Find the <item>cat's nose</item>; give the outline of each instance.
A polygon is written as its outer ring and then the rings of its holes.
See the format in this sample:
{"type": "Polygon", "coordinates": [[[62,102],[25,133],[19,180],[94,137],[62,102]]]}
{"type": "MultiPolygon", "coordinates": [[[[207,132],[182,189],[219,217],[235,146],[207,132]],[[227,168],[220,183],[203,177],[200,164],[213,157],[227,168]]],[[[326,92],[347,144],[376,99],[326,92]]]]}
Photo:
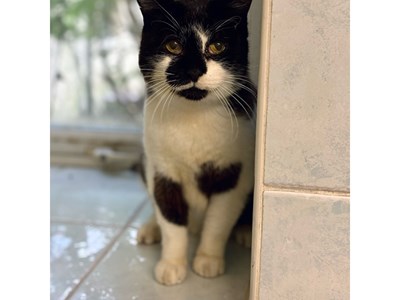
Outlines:
{"type": "Polygon", "coordinates": [[[190,79],[194,82],[197,82],[198,78],[204,73],[202,70],[195,68],[196,69],[191,69],[187,71],[187,74],[189,78],[190,79]]]}

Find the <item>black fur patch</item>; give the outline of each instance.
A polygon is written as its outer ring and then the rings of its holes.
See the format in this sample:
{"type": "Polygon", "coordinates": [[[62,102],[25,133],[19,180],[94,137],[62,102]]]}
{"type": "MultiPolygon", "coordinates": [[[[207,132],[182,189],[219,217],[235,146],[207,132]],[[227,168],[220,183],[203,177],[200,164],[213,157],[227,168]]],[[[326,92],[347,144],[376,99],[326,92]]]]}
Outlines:
{"type": "Polygon", "coordinates": [[[236,224],[239,225],[252,225],[253,206],[253,201],[254,193],[252,192],[250,193],[249,193],[246,205],[239,218],[236,224]]]}
{"type": "Polygon", "coordinates": [[[157,204],[160,209],[162,214],[168,221],[178,225],[187,225],[188,221],[188,206],[184,198],[181,185],[162,175],[157,173],[154,179],[154,196],[157,204]]]}
{"type": "Polygon", "coordinates": [[[225,168],[220,168],[215,166],[213,162],[206,162],[200,166],[201,172],[195,177],[197,181],[199,190],[203,193],[209,198],[214,194],[221,193],[229,190],[234,188],[238,181],[242,167],[241,163],[232,164],[225,168]]]}
{"type": "Polygon", "coordinates": [[[203,90],[193,87],[179,92],[178,93],[178,94],[190,100],[197,101],[207,96],[208,92],[205,90],[203,90]]]}

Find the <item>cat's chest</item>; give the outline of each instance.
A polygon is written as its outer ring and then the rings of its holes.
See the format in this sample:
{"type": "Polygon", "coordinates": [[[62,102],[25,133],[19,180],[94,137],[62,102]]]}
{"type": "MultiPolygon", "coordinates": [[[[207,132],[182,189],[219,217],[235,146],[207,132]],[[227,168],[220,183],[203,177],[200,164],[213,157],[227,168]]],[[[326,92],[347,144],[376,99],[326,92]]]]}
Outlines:
{"type": "Polygon", "coordinates": [[[200,164],[205,161],[218,159],[231,151],[232,145],[235,141],[235,135],[238,134],[235,120],[217,107],[208,107],[189,103],[188,107],[180,107],[174,106],[165,109],[163,113],[157,111],[153,108],[148,109],[145,113],[145,142],[146,150],[150,155],[166,157],[170,159],[181,160],[189,164],[200,164]]]}

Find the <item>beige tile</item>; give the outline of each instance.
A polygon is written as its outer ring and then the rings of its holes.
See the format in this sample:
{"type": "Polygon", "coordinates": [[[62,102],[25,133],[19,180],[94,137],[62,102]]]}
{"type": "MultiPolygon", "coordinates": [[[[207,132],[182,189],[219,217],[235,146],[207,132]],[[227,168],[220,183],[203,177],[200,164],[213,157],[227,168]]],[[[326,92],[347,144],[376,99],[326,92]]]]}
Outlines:
{"type": "MultiPolygon", "coordinates": [[[[136,237],[137,229],[131,227],[113,249],[82,285],[72,299],[140,299],[162,300],[166,299],[183,300],[200,300],[207,299],[212,300],[233,299],[243,300],[249,283],[250,251],[231,242],[227,251],[227,274],[214,279],[204,279],[189,271],[187,279],[181,285],[166,287],[156,283],[153,277],[153,268],[160,255],[160,245],[146,246],[140,246],[136,244],[136,237]]],[[[191,258],[193,256],[196,239],[191,239],[191,258]]]]}
{"type": "Polygon", "coordinates": [[[60,168],[53,167],[51,170],[51,219],[54,221],[68,221],[108,225],[123,225],[139,205],[147,196],[143,185],[138,175],[132,172],[126,172],[111,174],[92,169],[60,168]]]}
{"type": "Polygon", "coordinates": [[[289,185],[348,190],[349,186],[349,0],[289,0],[287,1],[273,1],[272,32],[266,143],[266,158],[265,183],[272,185],[289,185]]]}
{"type": "Polygon", "coordinates": [[[349,203],[348,198],[288,193],[266,192],[264,196],[263,239],[262,243],[261,260],[260,299],[266,299],[273,300],[277,299],[316,300],[335,299],[340,300],[349,299],[349,203]]]}
{"type": "Polygon", "coordinates": [[[92,266],[96,259],[112,238],[116,234],[116,230],[111,228],[89,226],[73,225],[53,224],[51,227],[51,249],[50,254],[51,270],[50,293],[51,299],[63,299],[78,283],[83,274],[92,266]]]}

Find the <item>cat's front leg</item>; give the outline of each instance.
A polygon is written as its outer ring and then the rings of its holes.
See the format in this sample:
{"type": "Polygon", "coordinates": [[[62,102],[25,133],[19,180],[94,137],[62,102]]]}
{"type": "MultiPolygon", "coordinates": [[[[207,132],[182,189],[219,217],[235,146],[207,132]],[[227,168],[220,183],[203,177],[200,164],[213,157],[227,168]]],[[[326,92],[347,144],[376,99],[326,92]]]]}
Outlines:
{"type": "Polygon", "coordinates": [[[158,282],[165,285],[172,285],[180,283],[186,278],[187,270],[187,262],[188,232],[187,228],[188,220],[188,205],[183,195],[182,186],[178,183],[161,174],[156,174],[154,181],[154,198],[156,203],[155,208],[156,218],[161,230],[162,244],[162,249],[161,258],[155,268],[155,276],[158,282]]]}
{"type": "Polygon", "coordinates": [[[238,218],[244,206],[245,198],[245,194],[235,189],[221,194],[214,195],[210,200],[205,219],[200,244],[197,250],[193,264],[193,268],[196,273],[204,277],[215,277],[224,273],[225,269],[224,254],[226,244],[232,229],[238,218]]]}

